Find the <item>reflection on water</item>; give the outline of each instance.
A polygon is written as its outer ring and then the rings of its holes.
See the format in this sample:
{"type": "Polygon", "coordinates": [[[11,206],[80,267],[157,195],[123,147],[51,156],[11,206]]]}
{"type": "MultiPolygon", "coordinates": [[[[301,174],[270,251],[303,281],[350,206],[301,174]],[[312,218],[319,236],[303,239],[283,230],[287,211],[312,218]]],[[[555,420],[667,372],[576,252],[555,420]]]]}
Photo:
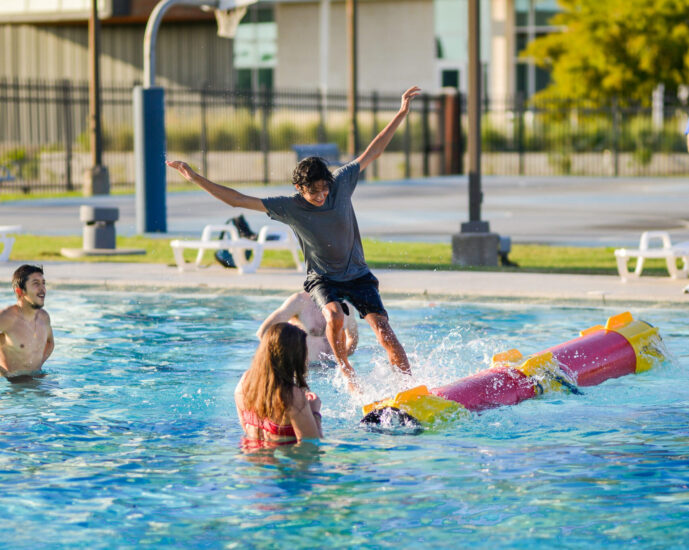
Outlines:
{"type": "MultiPolygon", "coordinates": [[[[689,326],[675,309],[639,309],[632,313],[660,328],[672,359],[650,371],[587,388],[584,395],[556,394],[461,419],[414,436],[373,433],[359,427],[360,405],[395,393],[405,383],[392,372],[370,330],[361,324],[361,345],[352,360],[366,387],[364,397],[352,399],[333,367],[312,367],[308,383],[322,398],[326,440],[318,446],[292,446],[247,453],[240,448],[241,434],[232,397],[234,387],[257,347],[254,334],[264,317],[281,303],[283,296],[220,296],[199,294],[51,291],[49,305],[57,346],[45,369],[46,376],[17,384],[0,383],[0,512],[0,532],[11,548],[34,548],[38,539],[53,548],[225,547],[258,548],[326,546],[340,548],[439,547],[603,547],[664,547],[689,536],[685,519],[689,506],[689,383],[689,326]]],[[[619,311],[608,308],[386,300],[392,323],[411,358],[416,381],[434,388],[486,368],[493,353],[516,347],[526,355],[576,337],[579,330],[601,322],[619,311]]]]}

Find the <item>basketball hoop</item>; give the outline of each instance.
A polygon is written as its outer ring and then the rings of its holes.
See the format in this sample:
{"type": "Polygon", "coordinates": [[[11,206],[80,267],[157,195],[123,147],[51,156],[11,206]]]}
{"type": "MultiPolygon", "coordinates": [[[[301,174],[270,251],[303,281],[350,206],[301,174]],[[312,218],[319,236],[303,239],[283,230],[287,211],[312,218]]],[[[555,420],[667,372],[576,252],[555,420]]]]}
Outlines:
{"type": "Polygon", "coordinates": [[[221,37],[232,39],[235,35],[239,23],[246,13],[247,11],[247,5],[242,6],[237,6],[227,10],[217,9],[214,10],[217,26],[217,35],[221,37]]]}

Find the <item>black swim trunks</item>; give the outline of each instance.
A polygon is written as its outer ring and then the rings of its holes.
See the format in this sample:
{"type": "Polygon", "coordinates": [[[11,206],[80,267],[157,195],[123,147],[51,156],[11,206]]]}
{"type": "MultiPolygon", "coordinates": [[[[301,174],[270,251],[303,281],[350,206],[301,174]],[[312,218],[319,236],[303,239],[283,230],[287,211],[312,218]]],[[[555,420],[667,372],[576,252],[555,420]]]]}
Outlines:
{"type": "Polygon", "coordinates": [[[341,303],[345,312],[348,313],[343,300],[351,302],[358,311],[362,319],[371,312],[388,317],[378,291],[379,283],[376,277],[369,271],[368,273],[356,279],[349,281],[333,281],[324,276],[313,273],[309,273],[304,284],[304,288],[321,310],[328,303],[335,301],[341,303]]]}

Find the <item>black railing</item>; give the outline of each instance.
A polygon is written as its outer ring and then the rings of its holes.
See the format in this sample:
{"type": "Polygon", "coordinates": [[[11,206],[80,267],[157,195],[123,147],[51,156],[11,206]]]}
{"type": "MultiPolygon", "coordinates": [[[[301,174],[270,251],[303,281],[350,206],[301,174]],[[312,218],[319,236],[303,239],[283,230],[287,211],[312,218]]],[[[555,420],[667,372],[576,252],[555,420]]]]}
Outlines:
{"type": "MultiPolygon", "coordinates": [[[[538,103],[515,97],[507,101],[482,101],[482,169],[484,174],[626,176],[649,175],[660,176],[689,174],[689,161],[684,134],[686,104],[666,98],[662,108],[580,104],[565,101],[538,103]]],[[[346,159],[347,127],[347,96],[342,93],[321,94],[313,91],[266,90],[253,93],[204,87],[197,89],[166,88],[166,125],[168,154],[188,161],[208,177],[219,182],[287,182],[296,159],[292,145],[334,141],[346,159]]],[[[88,83],[0,80],[0,192],[60,192],[81,189],[82,175],[90,166],[88,130],[88,83]]],[[[445,96],[424,95],[415,102],[406,123],[399,129],[384,155],[369,169],[369,178],[392,179],[438,175],[466,167],[466,101],[449,110],[445,96]]],[[[104,163],[108,166],[113,189],[133,190],[134,176],[132,86],[103,86],[102,103],[104,163]]],[[[362,147],[384,127],[399,107],[398,95],[372,93],[360,95],[358,124],[362,147]]]]}

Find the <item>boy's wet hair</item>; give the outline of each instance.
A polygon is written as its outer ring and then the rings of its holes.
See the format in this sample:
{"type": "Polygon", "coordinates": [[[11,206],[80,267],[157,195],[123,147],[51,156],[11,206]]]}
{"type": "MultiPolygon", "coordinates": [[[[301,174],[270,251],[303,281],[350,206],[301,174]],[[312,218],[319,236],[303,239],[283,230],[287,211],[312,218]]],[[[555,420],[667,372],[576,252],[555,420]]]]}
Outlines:
{"type": "Polygon", "coordinates": [[[18,288],[26,292],[26,283],[28,279],[32,274],[37,273],[44,274],[43,269],[41,266],[25,264],[15,270],[13,274],[12,283],[13,290],[18,288]]]}
{"type": "Polygon", "coordinates": [[[292,183],[297,186],[305,189],[310,192],[317,191],[311,187],[318,181],[324,181],[329,186],[333,183],[334,178],[323,158],[311,156],[301,160],[295,168],[292,177],[292,183]]]}

